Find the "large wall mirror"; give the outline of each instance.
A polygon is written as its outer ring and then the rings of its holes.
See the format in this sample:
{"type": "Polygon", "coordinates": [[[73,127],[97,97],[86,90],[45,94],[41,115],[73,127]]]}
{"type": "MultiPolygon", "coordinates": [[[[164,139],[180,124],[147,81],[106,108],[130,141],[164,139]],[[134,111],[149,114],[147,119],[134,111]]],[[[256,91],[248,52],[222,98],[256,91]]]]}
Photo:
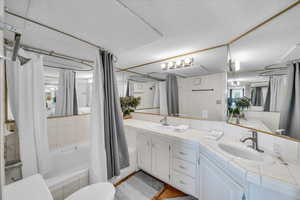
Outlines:
{"type": "Polygon", "coordinates": [[[253,128],[275,135],[286,136],[295,139],[300,139],[300,120],[299,109],[300,102],[299,93],[300,89],[299,74],[300,68],[299,64],[300,52],[300,34],[299,23],[295,20],[291,21],[291,15],[297,15],[292,11],[286,15],[282,16],[263,26],[231,45],[229,49],[229,54],[231,57],[228,75],[228,119],[230,123],[236,124],[246,127],[253,128]]]}
{"type": "Polygon", "coordinates": [[[118,72],[119,93],[123,89],[121,96],[132,96],[140,98],[140,104],[136,107],[135,112],[139,112],[183,117],[187,117],[210,120],[226,120],[226,75],[227,47],[223,47],[212,49],[194,54],[180,57],[158,63],[138,67],[130,70],[132,72],[118,72]]]}
{"type": "MultiPolygon", "coordinates": [[[[61,117],[74,115],[89,114],[91,111],[91,106],[92,84],[93,79],[92,66],[91,64],[84,63],[76,61],[77,60],[63,59],[58,57],[43,55],[44,75],[44,81],[45,99],[47,111],[47,115],[49,118],[54,117],[61,117]],[[57,98],[61,98],[66,99],[66,95],[72,96],[65,102],[59,101],[59,102],[68,104],[72,101],[72,106],[73,108],[71,112],[66,110],[57,102],[57,98]]],[[[6,122],[14,121],[14,118],[10,104],[10,88],[9,83],[10,82],[6,81],[6,122]]],[[[10,61],[6,61],[6,69],[10,68],[10,61]]],[[[9,48],[6,48],[6,54],[10,54],[9,48]]],[[[5,76],[9,76],[9,72],[7,72],[5,76]]]]}

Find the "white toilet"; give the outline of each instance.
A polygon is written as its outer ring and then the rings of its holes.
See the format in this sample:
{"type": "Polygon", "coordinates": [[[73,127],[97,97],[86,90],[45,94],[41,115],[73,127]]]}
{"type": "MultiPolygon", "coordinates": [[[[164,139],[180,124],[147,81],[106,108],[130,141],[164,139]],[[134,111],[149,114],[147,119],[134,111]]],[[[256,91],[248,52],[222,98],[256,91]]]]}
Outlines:
{"type": "MultiPolygon", "coordinates": [[[[33,176],[32,176],[19,181],[8,185],[4,187],[4,191],[3,195],[5,200],[18,200],[22,199],[39,200],[54,200],[42,176],[38,174],[33,176]]],[[[115,190],[114,186],[110,183],[98,183],[91,185],[87,186],[74,193],[64,200],[114,200],[115,190]]]]}
{"type": "Polygon", "coordinates": [[[74,193],[64,200],[114,200],[115,190],[114,186],[110,183],[99,183],[91,185],[85,187],[74,193]]]}

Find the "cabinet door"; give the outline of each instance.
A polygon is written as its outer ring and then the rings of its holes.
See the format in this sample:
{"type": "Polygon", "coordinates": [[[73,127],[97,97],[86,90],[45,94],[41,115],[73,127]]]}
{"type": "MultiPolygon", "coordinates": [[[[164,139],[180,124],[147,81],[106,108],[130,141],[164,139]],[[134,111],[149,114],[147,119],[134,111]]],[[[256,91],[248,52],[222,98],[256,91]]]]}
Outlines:
{"type": "Polygon", "coordinates": [[[148,136],[141,134],[139,134],[137,138],[137,143],[138,161],[138,167],[142,169],[147,172],[151,173],[151,138],[148,136]]]}
{"type": "Polygon", "coordinates": [[[170,143],[166,141],[165,141],[161,138],[153,138],[152,141],[152,174],[158,178],[168,183],[169,183],[170,173],[170,143]]]}
{"type": "Polygon", "coordinates": [[[231,200],[243,200],[244,198],[243,199],[244,192],[242,187],[236,183],[228,176],[222,171],[207,159],[201,156],[200,163],[200,190],[199,199],[202,200],[218,200],[222,199],[231,200]]]}

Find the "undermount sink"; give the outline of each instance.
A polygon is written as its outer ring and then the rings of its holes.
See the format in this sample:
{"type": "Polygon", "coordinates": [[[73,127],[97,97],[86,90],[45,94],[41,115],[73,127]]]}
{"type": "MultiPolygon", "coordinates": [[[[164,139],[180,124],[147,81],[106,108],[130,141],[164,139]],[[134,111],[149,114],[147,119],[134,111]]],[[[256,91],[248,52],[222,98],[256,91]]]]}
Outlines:
{"type": "Polygon", "coordinates": [[[232,144],[228,143],[219,143],[218,145],[221,150],[236,157],[241,158],[252,161],[261,162],[265,161],[264,160],[264,157],[262,153],[256,152],[256,151],[241,145],[232,144]]]}
{"type": "Polygon", "coordinates": [[[185,129],[180,129],[180,126],[184,126],[186,125],[181,125],[177,126],[169,125],[156,124],[153,126],[152,124],[152,127],[159,129],[165,130],[169,130],[177,132],[184,132],[188,129],[186,128],[187,129],[183,128],[185,129]]]}

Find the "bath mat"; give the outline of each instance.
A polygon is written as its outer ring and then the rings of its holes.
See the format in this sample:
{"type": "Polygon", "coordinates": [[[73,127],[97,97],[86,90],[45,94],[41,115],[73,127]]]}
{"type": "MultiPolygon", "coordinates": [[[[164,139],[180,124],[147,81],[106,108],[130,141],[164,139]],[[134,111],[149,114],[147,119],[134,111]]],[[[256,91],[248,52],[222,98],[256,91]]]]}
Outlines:
{"type": "Polygon", "coordinates": [[[116,188],[115,200],[151,200],[161,192],[164,188],[164,183],[161,182],[148,175],[143,172],[140,171],[135,174],[119,185],[116,188]]]}
{"type": "Polygon", "coordinates": [[[190,196],[186,196],[184,197],[170,198],[164,199],[167,200],[198,200],[194,197],[190,196]]]}

